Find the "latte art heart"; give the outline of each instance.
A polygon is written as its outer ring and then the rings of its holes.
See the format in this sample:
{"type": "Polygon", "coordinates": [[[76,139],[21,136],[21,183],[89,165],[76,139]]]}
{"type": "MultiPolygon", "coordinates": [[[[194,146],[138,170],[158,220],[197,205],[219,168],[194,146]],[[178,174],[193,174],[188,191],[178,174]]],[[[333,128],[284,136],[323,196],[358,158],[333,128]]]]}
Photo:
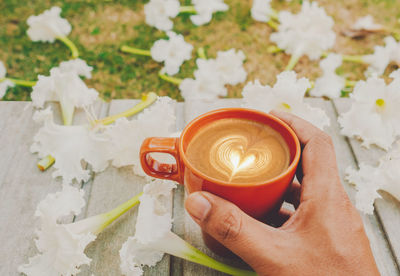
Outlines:
{"type": "Polygon", "coordinates": [[[263,147],[266,141],[261,141],[249,146],[250,138],[243,135],[233,135],[229,137],[222,137],[214,143],[210,151],[210,163],[214,168],[222,173],[231,181],[233,178],[247,175],[252,175],[256,174],[261,170],[268,170],[268,164],[271,160],[271,151],[267,148],[263,147]]]}
{"type": "Polygon", "coordinates": [[[209,176],[225,181],[236,183],[248,183],[267,180],[276,176],[283,172],[289,166],[289,153],[288,148],[284,140],[279,133],[270,127],[263,124],[242,119],[221,119],[205,127],[193,138],[188,147],[186,153],[191,163],[198,169],[209,176]]]}

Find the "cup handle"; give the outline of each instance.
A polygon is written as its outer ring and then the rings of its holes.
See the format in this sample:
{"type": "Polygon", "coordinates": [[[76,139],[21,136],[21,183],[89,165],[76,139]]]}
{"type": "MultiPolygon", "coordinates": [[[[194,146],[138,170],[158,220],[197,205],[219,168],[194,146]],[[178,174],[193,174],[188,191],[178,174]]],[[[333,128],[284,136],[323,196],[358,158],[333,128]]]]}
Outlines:
{"type": "Polygon", "coordinates": [[[140,157],[141,165],[145,173],[153,177],[163,179],[172,180],[177,182],[183,184],[181,180],[181,170],[179,154],[178,149],[178,144],[179,138],[154,137],[150,137],[145,139],[142,144],[140,150],[140,157]],[[150,156],[151,152],[155,152],[166,153],[171,155],[176,159],[176,164],[171,164],[161,163],[150,156]]]}

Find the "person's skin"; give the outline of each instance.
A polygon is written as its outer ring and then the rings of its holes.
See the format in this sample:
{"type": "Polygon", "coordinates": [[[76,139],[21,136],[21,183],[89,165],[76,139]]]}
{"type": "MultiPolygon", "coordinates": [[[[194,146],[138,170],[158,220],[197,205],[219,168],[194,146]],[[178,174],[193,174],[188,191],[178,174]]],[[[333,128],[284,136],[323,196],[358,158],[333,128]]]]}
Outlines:
{"type": "Polygon", "coordinates": [[[334,148],[331,138],[325,133],[304,120],[290,114],[282,112],[271,112],[291,126],[298,136],[302,146],[302,157],[297,174],[300,184],[295,182],[284,200],[295,205],[296,211],[291,213],[286,210],[281,210],[281,215],[286,216],[287,220],[280,227],[275,228],[254,219],[247,215],[233,204],[215,195],[205,192],[196,192],[189,195],[185,203],[185,207],[194,220],[202,229],[244,260],[260,275],[379,275],[363,226],[361,217],[350,201],[341,183],[338,172],[334,148]]]}

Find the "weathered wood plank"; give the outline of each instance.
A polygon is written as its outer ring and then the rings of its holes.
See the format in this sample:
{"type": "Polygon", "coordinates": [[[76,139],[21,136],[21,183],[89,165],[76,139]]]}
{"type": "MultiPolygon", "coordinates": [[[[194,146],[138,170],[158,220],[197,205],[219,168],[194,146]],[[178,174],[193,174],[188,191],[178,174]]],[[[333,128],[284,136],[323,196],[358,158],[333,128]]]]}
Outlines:
{"type": "MultiPolygon", "coordinates": [[[[183,185],[178,185],[174,192],[173,205],[173,222],[172,231],[181,237],[185,238],[184,234],[185,230],[184,223],[184,189],[183,185]]],[[[179,258],[172,256],[170,258],[170,275],[179,276],[183,275],[183,264],[185,261],[179,258]]],[[[184,103],[180,102],[182,103],[177,103],[176,115],[177,117],[176,126],[178,131],[182,131],[185,125],[184,116],[184,103]]]]}
{"type": "MultiPolygon", "coordinates": [[[[382,192],[382,198],[375,201],[375,210],[392,249],[392,252],[396,260],[398,267],[400,264],[400,237],[399,233],[400,225],[400,203],[387,193],[382,192]]],[[[379,158],[386,152],[374,145],[369,149],[362,147],[360,141],[351,137],[349,141],[356,159],[358,163],[365,163],[371,165],[377,165],[379,158]]],[[[334,103],[338,113],[341,114],[347,112],[350,108],[351,104],[349,100],[345,99],[338,99],[334,101],[334,103]]]]}
{"type": "MultiPolygon", "coordinates": [[[[91,191],[85,215],[87,217],[105,212],[115,207],[141,192],[146,182],[145,178],[134,175],[131,167],[119,168],[110,167],[105,171],[95,175],[91,185],[91,191]]],[[[102,232],[95,241],[88,246],[86,253],[92,260],[90,267],[83,268],[80,275],[117,275],[121,275],[119,251],[122,245],[128,237],[134,235],[137,212],[137,208],[133,208],[102,232]]],[[[145,275],[168,275],[170,266],[170,256],[165,255],[162,261],[153,268],[145,268],[145,275]]],[[[109,112],[109,116],[123,111],[131,107],[139,101],[136,100],[113,100],[110,105],[109,112]]]]}
{"type": "MultiPolygon", "coordinates": [[[[34,213],[37,205],[47,194],[61,190],[61,181],[53,179],[51,175],[53,170],[51,168],[45,172],[40,172],[37,167],[37,155],[31,154],[29,150],[33,137],[41,126],[36,124],[31,120],[34,110],[29,102],[0,102],[0,141],[2,145],[0,152],[1,159],[0,186],[0,215],[2,228],[0,235],[1,246],[0,251],[0,275],[19,275],[16,268],[22,264],[28,262],[28,258],[37,253],[34,243],[35,234],[34,233],[35,221],[34,213]]],[[[77,111],[75,117],[75,122],[86,122],[86,117],[83,111],[77,111]]],[[[61,119],[58,104],[52,104],[56,121],[61,124],[61,119]]]]}

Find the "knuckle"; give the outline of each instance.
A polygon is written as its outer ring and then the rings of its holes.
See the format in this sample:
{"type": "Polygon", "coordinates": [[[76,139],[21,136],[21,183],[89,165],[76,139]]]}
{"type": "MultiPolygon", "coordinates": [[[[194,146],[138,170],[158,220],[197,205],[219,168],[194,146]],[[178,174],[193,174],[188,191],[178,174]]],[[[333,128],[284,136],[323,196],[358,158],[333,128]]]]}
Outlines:
{"type": "Polygon", "coordinates": [[[328,146],[333,148],[333,142],[331,137],[326,133],[321,131],[319,135],[313,137],[313,142],[319,145],[324,146],[328,146]]]}
{"type": "Polygon", "coordinates": [[[232,208],[225,214],[222,217],[216,228],[217,235],[224,241],[228,240],[231,241],[236,240],[239,236],[241,232],[242,228],[242,219],[241,215],[237,209],[232,208]]]}

